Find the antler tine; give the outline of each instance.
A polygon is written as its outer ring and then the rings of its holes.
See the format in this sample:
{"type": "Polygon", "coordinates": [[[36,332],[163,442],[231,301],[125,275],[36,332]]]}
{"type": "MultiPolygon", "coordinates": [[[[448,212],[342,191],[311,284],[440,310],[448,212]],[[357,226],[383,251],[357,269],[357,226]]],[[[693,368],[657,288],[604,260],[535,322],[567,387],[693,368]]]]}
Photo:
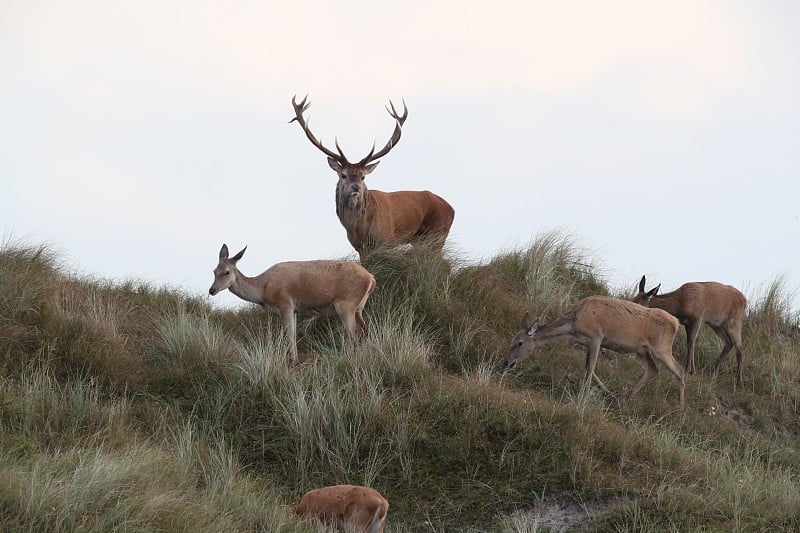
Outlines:
{"type": "Polygon", "coordinates": [[[338,138],[335,138],[335,145],[337,150],[343,161],[349,163],[338,142],[338,138]]]}
{"type": "Polygon", "coordinates": [[[307,102],[308,94],[305,95],[302,101],[298,104],[296,101],[296,93],[292,99],[292,104],[295,110],[296,116],[288,122],[291,123],[295,121],[299,121],[302,115],[310,106],[310,102],[306,103],[307,102]]]}
{"type": "Polygon", "coordinates": [[[307,121],[302,115],[311,105],[307,94],[298,105],[295,94],[292,99],[292,104],[295,111],[295,117],[288,122],[290,123],[297,121],[305,133],[310,142],[329,157],[333,158],[343,164],[348,162],[346,158],[337,143],[338,154],[325,147],[313,134],[310,130],[307,121]]]}
{"type": "Polygon", "coordinates": [[[402,101],[404,108],[404,112],[402,116],[398,116],[397,112],[391,100],[389,100],[389,106],[385,106],[390,115],[397,120],[400,124],[402,126],[407,118],[408,114],[408,109],[403,98],[402,101]],[[391,106],[391,109],[388,107],[391,106]]]}
{"type": "Polygon", "coordinates": [[[376,153],[374,151],[375,147],[373,143],[373,148],[368,155],[359,162],[358,165],[364,165],[386,155],[399,141],[402,131],[402,126],[407,118],[408,114],[408,110],[403,98],[404,111],[402,115],[398,114],[391,100],[389,100],[389,104],[386,108],[390,115],[396,120],[395,128],[391,137],[384,148],[376,153]]]}
{"type": "Polygon", "coordinates": [[[369,153],[363,158],[359,164],[365,164],[369,162],[373,156],[376,146],[375,147],[375,142],[373,142],[373,145],[369,153]]]}

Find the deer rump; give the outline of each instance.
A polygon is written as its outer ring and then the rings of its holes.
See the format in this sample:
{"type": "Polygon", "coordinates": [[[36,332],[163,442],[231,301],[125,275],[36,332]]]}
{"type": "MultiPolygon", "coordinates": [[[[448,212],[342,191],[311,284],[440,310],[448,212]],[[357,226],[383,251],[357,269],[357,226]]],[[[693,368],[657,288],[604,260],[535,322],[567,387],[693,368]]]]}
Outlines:
{"type": "Polygon", "coordinates": [[[382,531],[388,511],[389,503],[377,490],[367,487],[352,485],[337,485],[310,490],[304,495],[295,507],[295,512],[298,516],[306,518],[315,518],[339,527],[356,526],[358,530],[372,533],[382,531]]]}

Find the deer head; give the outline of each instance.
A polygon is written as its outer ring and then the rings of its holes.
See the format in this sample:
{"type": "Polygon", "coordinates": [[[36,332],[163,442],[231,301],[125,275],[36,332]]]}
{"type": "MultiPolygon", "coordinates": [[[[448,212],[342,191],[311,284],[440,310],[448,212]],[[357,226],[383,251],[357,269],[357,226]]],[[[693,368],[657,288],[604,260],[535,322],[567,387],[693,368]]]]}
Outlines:
{"type": "Polygon", "coordinates": [[[659,284],[651,290],[647,291],[645,287],[646,283],[646,277],[643,275],[640,281],[637,294],[633,299],[634,302],[644,306],[649,307],[652,299],[658,292],[660,290],[661,284],[659,284]]]}
{"type": "Polygon", "coordinates": [[[338,138],[335,142],[336,153],[325,147],[312,133],[303,114],[310,106],[307,94],[301,102],[297,104],[295,95],[292,100],[295,116],[290,122],[297,121],[305,133],[310,142],[327,156],[329,165],[337,174],[339,178],[336,191],[337,214],[341,217],[346,216],[348,211],[355,211],[359,213],[363,210],[367,189],[365,182],[365,177],[372,172],[379,163],[378,159],[386,155],[399,141],[401,134],[402,126],[407,118],[408,112],[405,102],[403,101],[404,110],[402,116],[397,112],[392,102],[386,108],[390,115],[395,121],[395,129],[387,144],[380,150],[376,152],[374,143],[369,153],[358,162],[350,163],[338,143],[338,138]]]}
{"type": "Polygon", "coordinates": [[[247,247],[243,249],[230,259],[227,245],[223,244],[219,254],[219,262],[217,266],[213,271],[214,276],[214,280],[209,290],[209,294],[212,296],[222,291],[231,287],[236,281],[236,264],[242,257],[247,247]]]}
{"type": "Polygon", "coordinates": [[[537,320],[531,323],[527,312],[522,320],[519,331],[512,340],[510,349],[505,361],[505,368],[510,369],[515,368],[518,362],[527,358],[536,346],[536,342],[534,336],[539,327],[539,321],[537,320]]]}

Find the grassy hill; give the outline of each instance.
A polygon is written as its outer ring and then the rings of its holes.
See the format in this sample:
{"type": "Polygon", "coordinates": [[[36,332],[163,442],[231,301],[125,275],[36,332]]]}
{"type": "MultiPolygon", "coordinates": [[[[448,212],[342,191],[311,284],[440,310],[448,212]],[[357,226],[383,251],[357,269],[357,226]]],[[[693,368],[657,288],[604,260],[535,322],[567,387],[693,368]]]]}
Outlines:
{"type": "MultiPolygon", "coordinates": [[[[548,233],[523,250],[509,251],[480,266],[422,250],[377,252],[364,263],[379,283],[367,306],[368,340],[353,349],[344,342],[337,316],[305,316],[298,322],[300,363],[287,366],[287,346],[277,319],[252,306],[236,311],[214,309],[207,299],[138,282],[112,283],[68,274],[48,248],[7,243],[0,251],[0,522],[9,530],[62,531],[316,531],[316,524],[293,519],[290,504],[311,487],[339,483],[373,485],[390,500],[387,531],[545,531],[550,523],[542,513],[551,507],[577,504],[581,527],[602,531],[645,530],[800,530],[800,385],[798,317],[791,311],[792,300],[780,278],[750,300],[745,326],[745,383],[735,390],[733,356],[715,377],[709,368],[721,347],[715,335],[704,326],[697,347],[698,374],[688,377],[686,408],[679,409],[674,380],[663,370],[632,402],[621,399],[642,372],[635,358],[602,351],[596,372],[615,395],[596,390],[579,395],[584,369],[583,347],[557,342],[536,353],[514,373],[502,373],[499,364],[525,310],[550,320],[583,296],[610,292],[592,264],[568,239],[548,233]]],[[[686,341],[681,330],[674,346],[682,362],[686,341]]]]}

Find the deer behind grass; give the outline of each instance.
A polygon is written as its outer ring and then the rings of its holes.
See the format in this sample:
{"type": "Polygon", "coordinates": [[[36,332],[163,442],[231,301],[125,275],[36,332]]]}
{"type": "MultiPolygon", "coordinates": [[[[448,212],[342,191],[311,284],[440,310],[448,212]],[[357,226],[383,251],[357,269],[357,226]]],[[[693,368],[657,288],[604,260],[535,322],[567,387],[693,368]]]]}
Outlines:
{"type": "Polygon", "coordinates": [[[744,295],[734,287],[716,282],[692,282],[684,284],[674,291],[659,295],[660,284],[649,291],[645,291],[646,278],[644,274],[640,280],[638,293],[633,301],[644,306],[662,309],[675,316],[686,329],[687,343],[687,351],[685,366],[690,375],[695,369],[695,359],[694,355],[697,336],[702,323],[708,324],[724,343],[723,348],[714,365],[714,372],[731,349],[736,347],[737,369],[736,383],[740,385],[742,381],[742,328],[747,301],[744,295]]]}
{"type": "Polygon", "coordinates": [[[227,289],[240,298],[261,305],[265,310],[279,312],[290,343],[292,361],[297,359],[296,332],[296,312],[333,308],[340,317],[351,340],[357,340],[364,334],[366,327],[362,312],[368,298],[376,284],[374,277],[360,265],[351,261],[325,260],[283,262],[274,265],[256,277],[248,277],[241,273],[236,265],[245,252],[246,247],[230,259],[227,245],[223,244],[219,254],[219,262],[214,271],[214,281],[209,290],[210,296],[227,289]]]}
{"type": "Polygon", "coordinates": [[[379,163],[378,159],[386,155],[399,141],[403,125],[408,115],[404,102],[404,113],[399,115],[390,101],[389,115],[395,120],[395,128],[392,136],[384,148],[375,153],[375,147],[362,159],[355,163],[350,163],[336,141],[337,153],[325,147],[311,132],[303,115],[310,105],[306,97],[298,104],[295,97],[291,100],[296,114],[290,122],[297,121],[311,143],[327,156],[329,165],[339,177],[336,193],[336,214],[346,230],[348,240],[361,256],[378,244],[405,244],[425,239],[438,249],[442,249],[454,219],[454,210],[451,205],[439,196],[428,191],[404,191],[386,192],[368,189],[365,182],[366,175],[370,174],[379,163]]]}
{"type": "Polygon", "coordinates": [[[306,493],[295,506],[295,512],[298,516],[306,518],[316,518],[324,522],[350,531],[354,530],[360,533],[376,533],[383,532],[389,505],[388,501],[375,489],[367,487],[351,485],[339,485],[314,489],[306,493]]]}
{"type": "Polygon", "coordinates": [[[512,368],[530,355],[535,348],[559,339],[574,340],[586,347],[586,377],[584,386],[587,391],[593,378],[608,393],[594,371],[601,346],[619,353],[634,353],[643,365],[644,373],[627,396],[631,399],[658,371],[655,360],[660,360],[674,376],[679,386],[681,406],[684,402],[685,383],[683,370],[672,355],[672,346],[679,322],[668,313],[658,309],[648,309],[631,302],[606,296],[590,296],[579,301],[569,312],[547,324],[540,326],[538,320],[529,324],[527,313],[523,319],[520,330],[513,339],[511,348],[506,358],[506,368],[512,368]]]}

